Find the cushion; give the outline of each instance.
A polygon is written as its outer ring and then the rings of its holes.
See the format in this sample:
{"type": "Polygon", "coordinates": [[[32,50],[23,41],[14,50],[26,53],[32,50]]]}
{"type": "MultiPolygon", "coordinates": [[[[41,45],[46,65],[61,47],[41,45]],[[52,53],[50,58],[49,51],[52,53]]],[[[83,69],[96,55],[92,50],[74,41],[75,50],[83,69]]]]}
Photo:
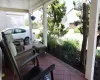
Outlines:
{"type": "Polygon", "coordinates": [[[16,56],[17,54],[16,48],[13,42],[14,41],[12,35],[10,34],[6,34],[6,37],[9,48],[13,56],[16,56]]]}

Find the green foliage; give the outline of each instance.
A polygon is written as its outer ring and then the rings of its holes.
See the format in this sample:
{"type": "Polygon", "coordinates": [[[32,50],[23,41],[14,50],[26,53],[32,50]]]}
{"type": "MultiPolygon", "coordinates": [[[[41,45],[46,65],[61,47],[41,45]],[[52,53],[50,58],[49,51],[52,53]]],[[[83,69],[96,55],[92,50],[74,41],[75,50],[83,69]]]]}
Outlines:
{"type": "MultiPolygon", "coordinates": [[[[33,29],[37,29],[43,27],[42,22],[40,20],[37,24],[37,22],[32,21],[32,27],[33,29]]],[[[29,23],[27,18],[25,21],[25,26],[29,26],[29,23]]]]}
{"type": "Polygon", "coordinates": [[[51,5],[52,10],[52,14],[54,14],[53,18],[54,17],[53,22],[54,20],[54,24],[55,22],[59,27],[59,24],[62,20],[63,16],[65,15],[66,11],[65,3],[62,4],[58,1],[60,0],[55,0],[51,5]]]}
{"type": "MultiPolygon", "coordinates": [[[[79,1],[75,3],[77,4],[76,10],[80,11],[84,11],[82,9],[82,3],[79,1]]],[[[91,3],[87,4],[88,10],[88,16],[87,23],[89,26],[90,13],[90,4],[91,3]]],[[[79,11],[76,15],[79,17],[81,24],[83,20],[82,15],[79,11]]],[[[98,31],[100,31],[100,15],[99,13],[99,18],[98,27],[98,31]]],[[[83,30],[84,29],[80,28],[80,31],[83,35],[83,30]]],[[[89,27],[88,28],[89,30],[89,27]]]]}
{"type": "MultiPolygon", "coordinates": [[[[62,52],[63,57],[64,56],[68,54],[73,54],[77,52],[78,50],[79,52],[79,46],[80,46],[78,41],[76,40],[68,40],[64,41],[60,39],[56,36],[50,36],[52,37],[48,36],[48,46],[50,50],[60,49],[62,52]],[[60,46],[60,48],[57,47],[60,46]],[[64,52],[64,53],[63,54],[63,52],[64,52]]],[[[60,54],[59,52],[58,55],[60,54]]]]}
{"type": "Polygon", "coordinates": [[[34,22],[32,22],[33,29],[37,29],[38,27],[38,23],[34,22]]]}
{"type": "Polygon", "coordinates": [[[81,24],[82,22],[82,16],[81,11],[78,11],[76,14],[77,17],[79,17],[81,24]]]}
{"type": "Polygon", "coordinates": [[[40,34],[36,34],[36,39],[39,39],[40,38],[40,34]]]}
{"type": "Polygon", "coordinates": [[[51,50],[49,51],[52,51],[51,54],[66,62],[70,64],[71,63],[72,64],[76,64],[74,63],[79,62],[79,53],[78,55],[79,51],[79,42],[76,40],[68,40],[64,41],[60,39],[53,37],[51,39],[51,36],[49,40],[51,41],[48,41],[49,46],[48,44],[49,47],[49,49],[51,45],[51,50]]]}
{"type": "Polygon", "coordinates": [[[96,54],[96,58],[100,58],[100,50],[97,50],[98,53],[96,54]]]}
{"type": "Polygon", "coordinates": [[[80,33],[80,28],[76,27],[74,30],[74,33],[80,33]]]}
{"type": "Polygon", "coordinates": [[[62,21],[62,19],[66,13],[66,10],[65,3],[60,3],[59,0],[55,0],[52,4],[48,6],[48,11],[47,9],[48,16],[47,21],[48,19],[48,29],[49,31],[48,32],[51,36],[51,34],[59,36],[61,36],[65,34],[66,34],[65,26],[61,23],[62,21]]]}
{"type": "Polygon", "coordinates": [[[83,6],[82,8],[82,2],[79,0],[76,2],[74,0],[73,4],[74,2],[73,6],[74,4],[74,9],[77,10],[82,10],[83,6]]]}
{"type": "Polygon", "coordinates": [[[54,50],[57,46],[58,45],[57,40],[58,38],[55,36],[48,36],[48,46],[49,50],[54,50]]]}
{"type": "Polygon", "coordinates": [[[39,29],[43,27],[42,22],[41,21],[37,22],[34,22],[33,20],[32,25],[33,27],[31,28],[35,29],[39,29]]]}
{"type": "Polygon", "coordinates": [[[67,51],[67,53],[72,54],[76,52],[77,50],[78,52],[79,46],[79,42],[76,40],[66,40],[68,41],[64,41],[63,50],[67,51]]]}
{"type": "Polygon", "coordinates": [[[69,29],[68,27],[66,30],[66,34],[69,30],[69,29]]]}
{"type": "MultiPolygon", "coordinates": [[[[79,42],[76,40],[66,40],[68,41],[64,41],[64,43],[62,47],[62,49],[63,53],[62,53],[65,60],[66,60],[70,63],[71,62],[72,63],[73,62],[79,61],[79,55],[78,57],[79,47],[79,42]]],[[[76,63],[74,63],[74,64],[75,64],[76,63]]]]}
{"type": "Polygon", "coordinates": [[[43,31],[40,31],[39,37],[43,38],[43,31]]]}
{"type": "Polygon", "coordinates": [[[96,53],[96,58],[100,58],[100,53],[98,53],[97,55],[96,53]]]}
{"type": "Polygon", "coordinates": [[[26,19],[25,22],[25,26],[29,26],[28,19],[26,19]]]}
{"type": "Polygon", "coordinates": [[[82,25],[79,29],[81,33],[82,35],[83,33],[82,25]]]}

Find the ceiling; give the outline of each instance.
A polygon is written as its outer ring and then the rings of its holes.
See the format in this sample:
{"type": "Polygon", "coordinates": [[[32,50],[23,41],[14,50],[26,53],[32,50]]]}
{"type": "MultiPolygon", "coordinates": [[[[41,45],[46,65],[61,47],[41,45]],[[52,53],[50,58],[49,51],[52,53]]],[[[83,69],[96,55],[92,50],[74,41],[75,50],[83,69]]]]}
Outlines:
{"type": "Polygon", "coordinates": [[[16,8],[16,12],[17,10],[22,11],[23,10],[27,12],[28,10],[31,11],[41,6],[46,3],[51,2],[49,1],[54,1],[52,0],[0,0],[0,10],[7,10],[11,11],[9,10],[14,11],[16,8]]]}

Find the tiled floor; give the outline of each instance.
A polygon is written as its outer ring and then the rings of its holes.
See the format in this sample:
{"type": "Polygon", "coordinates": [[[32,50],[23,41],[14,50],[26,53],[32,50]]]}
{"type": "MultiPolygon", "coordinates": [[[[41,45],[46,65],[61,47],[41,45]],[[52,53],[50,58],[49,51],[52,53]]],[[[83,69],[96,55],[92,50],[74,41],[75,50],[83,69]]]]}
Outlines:
{"type": "Polygon", "coordinates": [[[44,69],[51,65],[51,64],[55,64],[56,66],[54,72],[54,80],[87,80],[83,77],[85,76],[82,76],[78,73],[75,72],[71,69],[67,67],[65,67],[63,63],[62,63],[56,58],[48,54],[47,56],[42,57],[39,59],[40,65],[43,69],[44,69]]]}
{"type": "MultiPolygon", "coordinates": [[[[83,77],[85,76],[82,76],[79,74],[75,72],[71,69],[69,67],[65,67],[65,65],[58,60],[58,59],[54,57],[49,54],[46,55],[39,58],[39,60],[40,66],[44,69],[45,69],[52,64],[55,64],[56,67],[55,68],[54,73],[53,71],[54,75],[54,80],[87,80],[83,77]]],[[[17,78],[9,74],[12,73],[8,71],[10,70],[6,71],[8,74],[7,73],[4,79],[3,77],[3,80],[19,80],[17,78]],[[6,76],[8,75],[9,77],[6,76]]],[[[32,67],[34,65],[29,65],[27,69],[26,70],[32,67]]],[[[22,73],[25,71],[21,71],[22,73]]]]}

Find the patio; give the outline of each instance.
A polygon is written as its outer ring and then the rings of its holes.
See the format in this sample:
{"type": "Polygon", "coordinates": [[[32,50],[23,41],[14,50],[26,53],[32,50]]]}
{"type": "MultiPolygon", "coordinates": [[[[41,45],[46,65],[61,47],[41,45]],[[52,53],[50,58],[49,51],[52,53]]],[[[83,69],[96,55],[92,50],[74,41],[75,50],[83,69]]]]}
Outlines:
{"type": "MultiPolygon", "coordinates": [[[[42,6],[43,8],[43,24],[44,28],[43,32],[44,42],[43,42],[47,47],[47,15],[46,13],[47,5],[51,3],[54,0],[42,0],[44,1],[38,0],[22,0],[24,1],[17,0],[17,2],[14,0],[0,0],[1,1],[0,6],[0,10],[2,11],[15,12],[19,12],[28,13],[29,15],[30,36],[30,44],[32,41],[32,27],[31,16],[33,15],[31,15],[33,11],[42,6]],[[15,4],[19,4],[19,6],[17,5],[15,4]]],[[[89,29],[88,47],[87,56],[86,66],[85,77],[86,78],[89,80],[93,80],[94,70],[95,59],[96,45],[96,38],[98,25],[98,21],[99,9],[100,1],[98,0],[91,0],[90,20],[89,29]]],[[[81,76],[75,72],[73,72],[73,70],[67,67],[67,68],[59,62],[60,61],[50,55],[47,56],[43,57],[45,58],[40,58],[40,63],[43,68],[46,68],[46,66],[52,63],[55,63],[56,64],[56,68],[54,72],[55,79],[58,80],[67,80],[68,77],[68,80],[84,80],[84,77],[81,76]]],[[[8,80],[8,79],[9,78],[5,79],[8,80]]],[[[11,78],[10,80],[12,80],[11,78]]],[[[7,78],[7,75],[6,76],[7,78]]]]}
{"type": "Polygon", "coordinates": [[[65,64],[61,61],[49,54],[48,55],[40,58],[40,66],[43,68],[48,68],[46,67],[53,63],[54,65],[55,63],[56,67],[54,71],[54,79],[57,80],[86,80],[84,76],[84,75],[81,74],[76,71],[75,70],[75,69],[70,67],[70,66],[65,63],[65,64]],[[45,60],[45,64],[44,62],[45,60]]]}
{"type": "MultiPolygon", "coordinates": [[[[42,68],[45,69],[52,64],[55,64],[56,66],[56,67],[53,73],[54,73],[54,80],[86,80],[83,74],[79,72],[65,63],[56,58],[49,54],[48,54],[44,56],[41,56],[39,59],[39,63],[42,68]]],[[[9,70],[5,70],[5,78],[4,76],[3,80],[17,80],[16,76],[14,76],[14,74],[9,70]]],[[[32,63],[28,64],[24,69],[22,69],[21,73],[23,74],[27,71],[33,67],[33,64],[32,63]]],[[[28,46],[27,48],[29,48],[28,46]]]]}

